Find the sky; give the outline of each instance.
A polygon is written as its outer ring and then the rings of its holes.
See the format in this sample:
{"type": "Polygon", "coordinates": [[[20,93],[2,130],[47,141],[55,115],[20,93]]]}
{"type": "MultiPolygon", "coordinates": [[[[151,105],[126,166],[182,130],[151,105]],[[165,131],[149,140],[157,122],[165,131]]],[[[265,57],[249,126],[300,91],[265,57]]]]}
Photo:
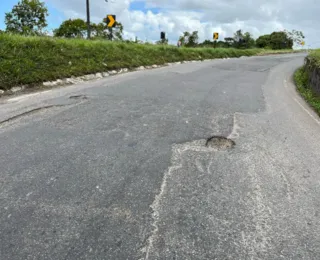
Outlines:
{"type": "MultiPolygon", "coordinates": [[[[212,32],[218,32],[220,41],[227,37],[233,37],[234,32],[240,29],[244,32],[250,32],[255,39],[261,35],[285,29],[290,30],[294,29],[304,32],[306,46],[312,48],[320,48],[320,7],[319,0],[203,0],[90,0],[91,18],[92,22],[100,22],[108,14],[115,14],[118,21],[124,25],[124,38],[133,40],[137,36],[139,40],[153,42],[159,40],[161,31],[165,31],[170,43],[175,44],[184,31],[198,31],[200,42],[207,39],[212,40],[212,32]]],[[[48,18],[49,30],[57,28],[63,20],[71,18],[79,18],[86,19],[86,0],[45,0],[50,14],[48,18]]],[[[1,0],[0,7],[0,29],[4,29],[4,13],[9,11],[19,0],[1,0]]]]}

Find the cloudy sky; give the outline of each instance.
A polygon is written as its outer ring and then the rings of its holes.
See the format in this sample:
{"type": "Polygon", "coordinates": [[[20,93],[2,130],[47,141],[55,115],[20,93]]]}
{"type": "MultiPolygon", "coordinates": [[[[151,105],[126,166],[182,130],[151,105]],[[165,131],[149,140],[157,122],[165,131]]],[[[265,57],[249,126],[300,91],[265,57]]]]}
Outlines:
{"type": "MultiPolygon", "coordinates": [[[[124,24],[125,38],[133,39],[137,36],[142,41],[154,41],[159,39],[161,31],[165,31],[171,43],[175,44],[179,36],[185,31],[198,31],[200,40],[212,39],[212,32],[220,32],[220,39],[232,36],[235,31],[239,29],[250,32],[256,38],[260,35],[283,29],[294,29],[303,31],[306,38],[306,45],[312,48],[320,47],[320,7],[319,0],[204,0],[106,0],[90,0],[92,21],[99,22],[108,14],[115,14],[118,21],[124,24]]],[[[86,0],[45,0],[50,12],[49,23],[49,28],[54,29],[64,20],[68,18],[81,18],[86,19],[86,0]]],[[[0,28],[4,28],[4,13],[10,11],[12,7],[19,0],[1,0],[0,7],[0,28]]]]}

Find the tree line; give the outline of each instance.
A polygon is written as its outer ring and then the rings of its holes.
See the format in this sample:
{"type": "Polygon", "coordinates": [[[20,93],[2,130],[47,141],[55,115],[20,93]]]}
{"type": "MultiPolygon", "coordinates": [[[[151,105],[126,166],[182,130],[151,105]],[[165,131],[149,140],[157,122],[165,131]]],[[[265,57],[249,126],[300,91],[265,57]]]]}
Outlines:
{"type": "Polygon", "coordinates": [[[304,41],[304,36],[302,32],[294,30],[290,31],[285,30],[276,32],[272,32],[271,34],[263,35],[254,40],[253,36],[248,32],[243,32],[241,29],[236,31],[232,37],[225,37],[224,41],[220,40],[219,41],[209,40],[199,43],[198,40],[199,39],[197,31],[189,32],[184,32],[182,36],[180,36],[179,40],[183,46],[190,47],[203,47],[226,48],[241,48],[245,49],[250,48],[256,48],[279,49],[292,49],[294,44],[301,45],[304,41]]]}
{"type": "MultiPolygon", "coordinates": [[[[225,48],[258,48],[281,49],[292,49],[294,43],[300,45],[303,43],[305,37],[301,31],[294,30],[290,31],[284,30],[261,36],[255,40],[249,32],[242,32],[242,30],[237,30],[232,37],[225,37],[223,41],[206,40],[200,43],[199,40],[198,31],[188,32],[184,32],[179,38],[182,47],[202,47],[225,48]]],[[[37,0],[21,0],[13,7],[11,12],[5,14],[6,32],[15,34],[43,36],[49,34],[46,30],[48,25],[47,22],[48,10],[44,2],[37,0]]],[[[53,37],[78,38],[86,38],[87,34],[87,23],[81,19],[69,19],[61,23],[59,27],[53,30],[53,37]]],[[[106,20],[102,19],[99,23],[91,23],[92,40],[99,39],[123,41],[123,26],[120,22],[116,22],[115,28],[107,28],[106,20]]],[[[163,39],[156,42],[158,44],[167,45],[169,39],[163,39]]],[[[136,38],[134,41],[128,40],[124,41],[130,43],[130,42],[143,43],[136,38]]]]}

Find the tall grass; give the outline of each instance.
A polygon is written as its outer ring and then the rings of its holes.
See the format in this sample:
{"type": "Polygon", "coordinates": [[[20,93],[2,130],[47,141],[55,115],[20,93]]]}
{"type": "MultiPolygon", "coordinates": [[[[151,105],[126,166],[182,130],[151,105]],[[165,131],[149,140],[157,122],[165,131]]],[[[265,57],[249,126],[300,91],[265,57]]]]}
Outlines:
{"type": "Polygon", "coordinates": [[[311,51],[310,52],[308,56],[308,60],[310,61],[310,65],[313,66],[320,68],[320,49],[316,49],[311,51]]]}
{"type": "Polygon", "coordinates": [[[256,49],[248,49],[240,50],[236,49],[190,48],[179,48],[171,46],[164,46],[137,44],[130,44],[123,42],[112,42],[100,40],[95,41],[91,41],[79,39],[61,39],[49,37],[26,37],[14,35],[0,34],[0,88],[5,90],[18,85],[27,85],[31,86],[44,81],[48,81],[66,77],[77,76],[122,68],[131,68],[148,65],[161,64],[186,60],[197,60],[230,57],[250,56],[260,54],[265,54],[266,50],[256,49]]]}
{"type": "Polygon", "coordinates": [[[309,84],[309,77],[308,72],[304,66],[301,67],[295,71],[294,76],[294,80],[298,91],[305,100],[314,110],[319,116],[320,114],[320,97],[313,92],[312,88],[309,84]]]}

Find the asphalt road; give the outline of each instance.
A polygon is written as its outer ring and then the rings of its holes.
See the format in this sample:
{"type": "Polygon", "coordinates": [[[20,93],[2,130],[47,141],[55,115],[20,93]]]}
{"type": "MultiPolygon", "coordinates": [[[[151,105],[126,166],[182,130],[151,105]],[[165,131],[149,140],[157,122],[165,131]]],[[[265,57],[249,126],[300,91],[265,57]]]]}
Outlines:
{"type": "Polygon", "coordinates": [[[153,70],[128,73],[100,80],[26,96],[12,97],[0,100],[0,249],[0,260],[52,260],[175,259],[320,259],[320,121],[295,92],[291,77],[294,70],[303,63],[304,54],[243,58],[182,64],[153,70]],[[205,146],[206,139],[214,135],[222,135],[235,141],[236,145],[231,149],[219,150],[205,146]]]}

